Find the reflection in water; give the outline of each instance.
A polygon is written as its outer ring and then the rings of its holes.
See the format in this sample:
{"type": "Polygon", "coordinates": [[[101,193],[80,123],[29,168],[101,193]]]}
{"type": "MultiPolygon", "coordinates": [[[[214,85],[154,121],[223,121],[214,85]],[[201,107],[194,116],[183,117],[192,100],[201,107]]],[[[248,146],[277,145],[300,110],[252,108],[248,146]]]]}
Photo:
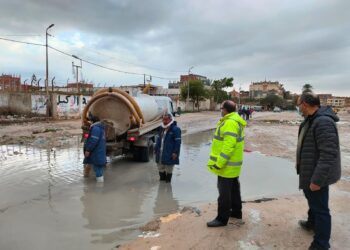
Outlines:
{"type": "Polygon", "coordinates": [[[191,134],[183,137],[182,141],[186,146],[191,147],[198,148],[205,144],[209,145],[211,142],[212,138],[214,134],[214,130],[209,130],[204,132],[193,134],[191,134]]]}
{"type": "Polygon", "coordinates": [[[179,205],[177,200],[173,197],[172,185],[168,183],[162,182],[160,182],[158,186],[158,190],[157,195],[155,202],[153,212],[154,210],[154,215],[159,216],[165,215],[170,213],[175,212],[179,209],[179,205]]]}
{"type": "Polygon", "coordinates": [[[108,167],[105,173],[105,181],[102,187],[91,178],[85,181],[83,194],[80,199],[83,206],[82,216],[88,222],[83,226],[93,231],[91,235],[92,243],[96,244],[117,242],[118,243],[124,242],[135,236],[138,232],[138,228],[156,216],[167,214],[178,210],[178,203],[173,197],[171,185],[164,183],[159,183],[157,169],[153,162],[146,164],[133,164],[126,160],[121,160],[108,167]]]}
{"type": "MultiPolygon", "coordinates": [[[[212,136],[213,138],[213,130],[201,133],[188,135],[183,138],[184,143],[180,157],[181,166],[176,167],[175,175],[180,176],[179,178],[176,178],[174,188],[175,197],[179,200],[180,204],[199,203],[203,203],[216,200],[218,195],[216,187],[217,177],[207,171],[207,162],[210,151],[212,136]]],[[[269,157],[256,153],[245,153],[240,180],[241,184],[242,198],[247,199],[257,198],[268,195],[273,196],[291,194],[298,192],[297,185],[297,176],[295,172],[293,163],[284,159],[276,157],[269,157]]]]}

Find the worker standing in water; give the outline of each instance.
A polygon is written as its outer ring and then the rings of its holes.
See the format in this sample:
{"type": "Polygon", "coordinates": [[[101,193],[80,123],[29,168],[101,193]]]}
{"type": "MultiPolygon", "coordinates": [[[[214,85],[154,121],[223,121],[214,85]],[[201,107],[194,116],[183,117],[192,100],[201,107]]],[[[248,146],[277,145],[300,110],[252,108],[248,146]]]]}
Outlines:
{"type": "Polygon", "coordinates": [[[89,134],[87,139],[84,144],[84,155],[85,157],[83,162],[85,165],[84,176],[88,176],[87,172],[89,171],[89,166],[92,165],[96,175],[96,182],[104,182],[104,178],[103,176],[104,172],[104,168],[106,164],[106,146],[105,131],[105,127],[98,117],[94,115],[90,112],[88,116],[89,120],[93,123],[90,127],[89,134]]]}
{"type": "Polygon", "coordinates": [[[179,165],[179,158],[181,143],[181,129],[178,127],[171,114],[164,114],[162,120],[162,124],[156,144],[155,150],[156,156],[156,160],[158,167],[160,177],[160,181],[165,181],[169,184],[171,182],[174,165],[179,165]]]}

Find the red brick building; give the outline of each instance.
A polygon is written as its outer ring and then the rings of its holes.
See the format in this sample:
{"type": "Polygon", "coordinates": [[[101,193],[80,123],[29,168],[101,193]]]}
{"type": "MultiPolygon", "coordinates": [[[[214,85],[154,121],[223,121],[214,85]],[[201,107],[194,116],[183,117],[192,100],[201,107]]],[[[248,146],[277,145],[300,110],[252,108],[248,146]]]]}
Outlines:
{"type": "Polygon", "coordinates": [[[194,80],[200,80],[204,81],[207,80],[207,77],[199,75],[194,74],[191,74],[187,75],[181,75],[180,78],[180,82],[186,82],[194,80]]]}
{"type": "Polygon", "coordinates": [[[0,77],[0,90],[19,90],[21,85],[21,80],[20,76],[7,75],[3,74],[0,77]]]}

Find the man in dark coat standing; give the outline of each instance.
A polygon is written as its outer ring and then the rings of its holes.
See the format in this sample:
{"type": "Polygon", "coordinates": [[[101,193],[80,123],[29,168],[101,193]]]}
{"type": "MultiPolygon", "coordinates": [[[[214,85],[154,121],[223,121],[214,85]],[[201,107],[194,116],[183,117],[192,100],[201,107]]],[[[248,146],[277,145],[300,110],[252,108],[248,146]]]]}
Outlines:
{"type": "Polygon", "coordinates": [[[156,143],[155,150],[156,156],[156,160],[158,167],[160,177],[160,181],[165,181],[169,183],[171,182],[173,169],[175,164],[178,165],[179,163],[179,157],[181,145],[181,129],[177,125],[176,120],[175,122],[170,114],[163,115],[162,123],[156,143]]]}
{"type": "Polygon", "coordinates": [[[329,199],[329,185],[335,183],[340,179],[341,173],[341,168],[339,138],[336,123],[339,119],[332,110],[331,107],[320,107],[320,100],[318,96],[311,92],[304,92],[299,98],[297,102],[297,109],[303,115],[305,119],[301,124],[299,129],[296,164],[297,172],[299,175],[299,188],[303,190],[309,206],[308,217],[307,221],[299,221],[299,225],[304,229],[309,231],[314,230],[314,239],[308,250],[321,250],[330,248],[331,222],[331,217],[328,203],[329,199]]]}

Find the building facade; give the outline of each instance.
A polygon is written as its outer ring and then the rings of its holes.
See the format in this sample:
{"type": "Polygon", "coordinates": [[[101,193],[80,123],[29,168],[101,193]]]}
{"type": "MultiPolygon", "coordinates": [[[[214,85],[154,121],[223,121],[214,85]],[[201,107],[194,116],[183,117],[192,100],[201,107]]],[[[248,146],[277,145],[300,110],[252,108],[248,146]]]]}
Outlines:
{"type": "Polygon", "coordinates": [[[183,84],[189,82],[187,81],[199,80],[203,82],[204,82],[205,85],[210,85],[210,81],[207,77],[199,75],[194,74],[191,74],[187,75],[181,75],[180,77],[180,81],[179,86],[181,86],[183,84]]]}
{"type": "Polygon", "coordinates": [[[328,98],[327,101],[327,105],[332,107],[339,108],[344,108],[345,106],[345,97],[331,97],[333,98],[328,98]]]}
{"type": "Polygon", "coordinates": [[[321,105],[324,106],[328,105],[328,104],[327,100],[332,98],[332,94],[319,94],[318,97],[319,95],[321,105]]]}
{"type": "Polygon", "coordinates": [[[268,95],[270,94],[274,94],[283,98],[284,89],[282,84],[280,84],[277,80],[276,82],[268,81],[262,81],[260,82],[256,82],[252,83],[249,87],[249,92],[250,98],[255,99],[260,99],[264,98],[268,95]]]}

